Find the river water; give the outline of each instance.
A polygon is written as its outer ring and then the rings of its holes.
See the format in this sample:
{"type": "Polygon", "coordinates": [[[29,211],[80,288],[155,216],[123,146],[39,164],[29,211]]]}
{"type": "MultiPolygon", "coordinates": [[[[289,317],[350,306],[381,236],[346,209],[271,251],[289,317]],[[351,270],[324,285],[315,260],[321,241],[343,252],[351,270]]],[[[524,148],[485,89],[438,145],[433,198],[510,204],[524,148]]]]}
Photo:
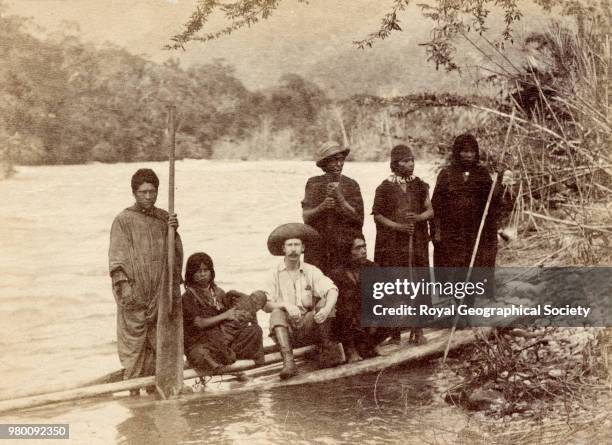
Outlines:
{"type": "MultiPolygon", "coordinates": [[[[116,213],[133,203],[129,182],[133,171],[142,166],[153,168],[161,178],[159,207],[167,208],[167,163],[138,164],[20,167],[16,175],[0,183],[0,376],[0,396],[9,392],[95,378],[120,367],[116,353],[115,310],[107,269],[108,230],[116,213]]],[[[453,441],[458,431],[465,427],[465,415],[443,403],[426,363],[325,384],[215,399],[150,403],[120,400],[91,401],[33,410],[0,418],[0,422],[55,422],[71,424],[71,443],[103,444],[272,443],[413,443],[453,441]]],[[[218,285],[248,291],[259,287],[265,274],[278,260],[267,253],[266,242],[269,231],[282,222],[302,221],[300,203],[307,177],[321,173],[312,162],[241,162],[184,160],[176,163],[176,207],[186,256],[202,249],[214,258],[218,285]]],[[[389,174],[388,163],[346,163],[344,173],[360,182],[367,212],[364,232],[372,255],[375,230],[370,211],[376,186],[389,174]]],[[[433,164],[417,162],[416,174],[433,186],[434,180],[433,164]]]]}

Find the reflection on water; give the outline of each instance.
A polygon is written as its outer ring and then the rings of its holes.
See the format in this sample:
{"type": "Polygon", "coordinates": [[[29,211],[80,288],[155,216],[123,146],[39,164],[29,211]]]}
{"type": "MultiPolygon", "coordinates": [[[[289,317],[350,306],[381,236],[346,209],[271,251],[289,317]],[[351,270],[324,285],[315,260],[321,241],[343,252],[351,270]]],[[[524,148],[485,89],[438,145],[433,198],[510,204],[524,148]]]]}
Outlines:
{"type": "Polygon", "coordinates": [[[250,393],[218,399],[194,400],[187,403],[158,403],[153,409],[149,406],[131,409],[133,415],[117,426],[119,443],[148,445],[154,443],[222,443],[283,444],[290,440],[292,444],[329,443],[423,443],[424,439],[440,426],[438,409],[447,410],[441,399],[436,401],[428,367],[418,367],[411,370],[388,370],[379,375],[360,376],[325,385],[312,385],[258,393],[250,393]]]}
{"type": "MultiPolygon", "coordinates": [[[[0,269],[0,393],[91,379],[118,368],[115,338],[115,307],[107,271],[108,232],[115,214],[132,203],[129,177],[143,164],[93,165],[79,166],[23,167],[15,177],[0,183],[0,242],[1,246],[0,269]]],[[[158,443],[277,443],[296,442],[422,443],[416,439],[427,431],[423,426],[432,409],[447,409],[431,394],[427,371],[403,369],[372,376],[363,376],[329,384],[212,400],[155,403],[133,400],[86,402],[42,409],[10,417],[18,420],[70,422],[73,441],[90,444],[101,443],[151,444],[158,443]]],[[[307,177],[321,173],[312,162],[229,162],[183,161],[176,164],[176,205],[186,255],[201,249],[213,256],[220,287],[251,291],[261,285],[263,274],[279,260],[269,255],[265,247],[268,234],[279,223],[301,220],[301,201],[307,177]]],[[[359,182],[364,196],[366,215],[365,233],[372,255],[375,230],[370,211],[376,186],[389,174],[387,163],[347,163],[345,173],[359,182]]],[[[167,163],[147,163],[161,178],[159,207],[166,207],[167,163]]],[[[417,163],[416,174],[434,186],[431,166],[417,163]]]]}

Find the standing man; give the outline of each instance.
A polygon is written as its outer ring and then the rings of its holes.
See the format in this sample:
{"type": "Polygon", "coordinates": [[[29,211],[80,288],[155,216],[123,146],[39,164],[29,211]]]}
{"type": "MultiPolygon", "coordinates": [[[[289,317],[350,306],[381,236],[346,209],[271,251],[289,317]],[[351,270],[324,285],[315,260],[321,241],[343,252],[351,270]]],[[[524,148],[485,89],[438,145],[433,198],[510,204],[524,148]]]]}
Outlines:
{"type": "MultiPolygon", "coordinates": [[[[154,375],[156,356],[156,328],[159,298],[166,298],[168,284],[167,259],[168,252],[167,241],[168,226],[178,228],[178,221],[175,214],[170,215],[165,211],[155,207],[160,180],[152,169],[140,169],[132,176],[131,186],[135,204],[119,213],[113,222],[110,235],[109,266],[113,292],[118,307],[117,318],[117,336],[119,357],[124,369],[124,379],[154,375]]],[[[175,244],[174,299],[180,299],[180,291],[182,260],[182,245],[178,233],[175,244]]]]}
{"type": "Polygon", "coordinates": [[[341,265],[343,260],[339,253],[341,246],[345,244],[345,238],[347,233],[361,232],[364,220],[363,200],[358,183],[354,180],[342,174],[344,163],[350,149],[341,147],[336,141],[329,141],[322,145],[317,156],[316,165],[324,171],[323,175],[308,178],[305,188],[305,196],[302,202],[303,214],[303,221],[314,228],[322,238],[319,246],[310,246],[305,254],[305,261],[320,268],[325,274],[329,274],[333,269],[341,265]]]}
{"type": "Polygon", "coordinates": [[[319,363],[321,367],[330,367],[339,363],[336,344],[332,339],[332,319],[335,315],[335,306],[338,296],[338,290],[334,283],[316,267],[300,260],[306,246],[315,245],[319,235],[312,227],[299,223],[289,223],[277,227],[268,237],[268,250],[274,255],[283,256],[283,260],[273,269],[265,291],[268,299],[263,311],[271,313],[270,322],[271,336],[279,346],[283,360],[283,367],[280,373],[280,378],[285,379],[293,376],[297,373],[292,352],[293,347],[320,344],[319,363]]]}

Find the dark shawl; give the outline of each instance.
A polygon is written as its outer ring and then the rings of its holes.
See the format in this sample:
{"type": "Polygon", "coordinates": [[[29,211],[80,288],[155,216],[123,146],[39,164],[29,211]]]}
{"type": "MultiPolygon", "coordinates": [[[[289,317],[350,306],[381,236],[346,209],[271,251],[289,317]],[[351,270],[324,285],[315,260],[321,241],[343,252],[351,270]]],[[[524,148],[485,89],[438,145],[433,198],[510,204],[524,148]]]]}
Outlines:
{"type": "MultiPolygon", "coordinates": [[[[486,168],[480,165],[475,165],[468,168],[463,167],[460,163],[454,162],[439,173],[432,198],[435,220],[441,235],[441,242],[436,245],[436,267],[468,267],[489,192],[492,184],[492,180],[486,168]],[[464,182],[464,171],[469,171],[468,179],[464,182]]],[[[479,267],[494,267],[497,247],[497,224],[499,203],[501,195],[500,190],[494,193],[482,233],[475,265],[479,267]]]]}
{"type": "MultiPolygon", "coordinates": [[[[406,192],[404,193],[398,184],[385,180],[376,189],[372,213],[374,215],[379,214],[395,222],[401,222],[399,215],[406,210],[418,214],[425,212],[425,202],[428,196],[429,186],[420,179],[415,177],[412,181],[406,182],[406,192]]],[[[399,267],[405,267],[409,265],[409,234],[398,232],[376,222],[377,233],[376,237],[374,261],[382,267],[394,266],[399,267]]],[[[415,224],[415,231],[413,237],[413,267],[428,267],[429,263],[428,256],[428,244],[429,238],[427,221],[420,221],[415,224]]]]}

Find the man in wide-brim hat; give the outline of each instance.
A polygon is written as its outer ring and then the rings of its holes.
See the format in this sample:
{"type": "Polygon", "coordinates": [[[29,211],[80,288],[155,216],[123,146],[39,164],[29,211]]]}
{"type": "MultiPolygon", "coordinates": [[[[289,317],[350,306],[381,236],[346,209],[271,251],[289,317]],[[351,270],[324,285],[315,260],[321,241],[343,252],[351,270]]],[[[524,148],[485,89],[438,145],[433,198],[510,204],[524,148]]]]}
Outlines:
{"type": "Polygon", "coordinates": [[[302,204],[304,222],[312,226],[320,235],[322,239],[318,246],[306,250],[305,261],[320,268],[327,275],[344,261],[339,254],[346,233],[361,232],[364,219],[363,201],[358,182],[342,174],[345,160],[351,150],[334,141],[329,141],[322,144],[316,156],[316,165],[324,171],[323,175],[308,178],[305,188],[305,194],[302,204]]]}
{"type": "Polygon", "coordinates": [[[320,344],[321,348],[319,362],[322,367],[332,366],[338,363],[335,356],[336,344],[331,340],[332,325],[338,293],[338,289],[331,280],[316,267],[300,260],[305,248],[309,248],[317,243],[319,235],[312,227],[299,223],[289,223],[277,227],[268,237],[268,249],[274,255],[284,258],[272,272],[265,290],[268,300],[263,310],[271,313],[270,322],[271,336],[279,346],[283,360],[283,368],[280,373],[281,379],[289,378],[297,373],[291,347],[320,344]]]}

